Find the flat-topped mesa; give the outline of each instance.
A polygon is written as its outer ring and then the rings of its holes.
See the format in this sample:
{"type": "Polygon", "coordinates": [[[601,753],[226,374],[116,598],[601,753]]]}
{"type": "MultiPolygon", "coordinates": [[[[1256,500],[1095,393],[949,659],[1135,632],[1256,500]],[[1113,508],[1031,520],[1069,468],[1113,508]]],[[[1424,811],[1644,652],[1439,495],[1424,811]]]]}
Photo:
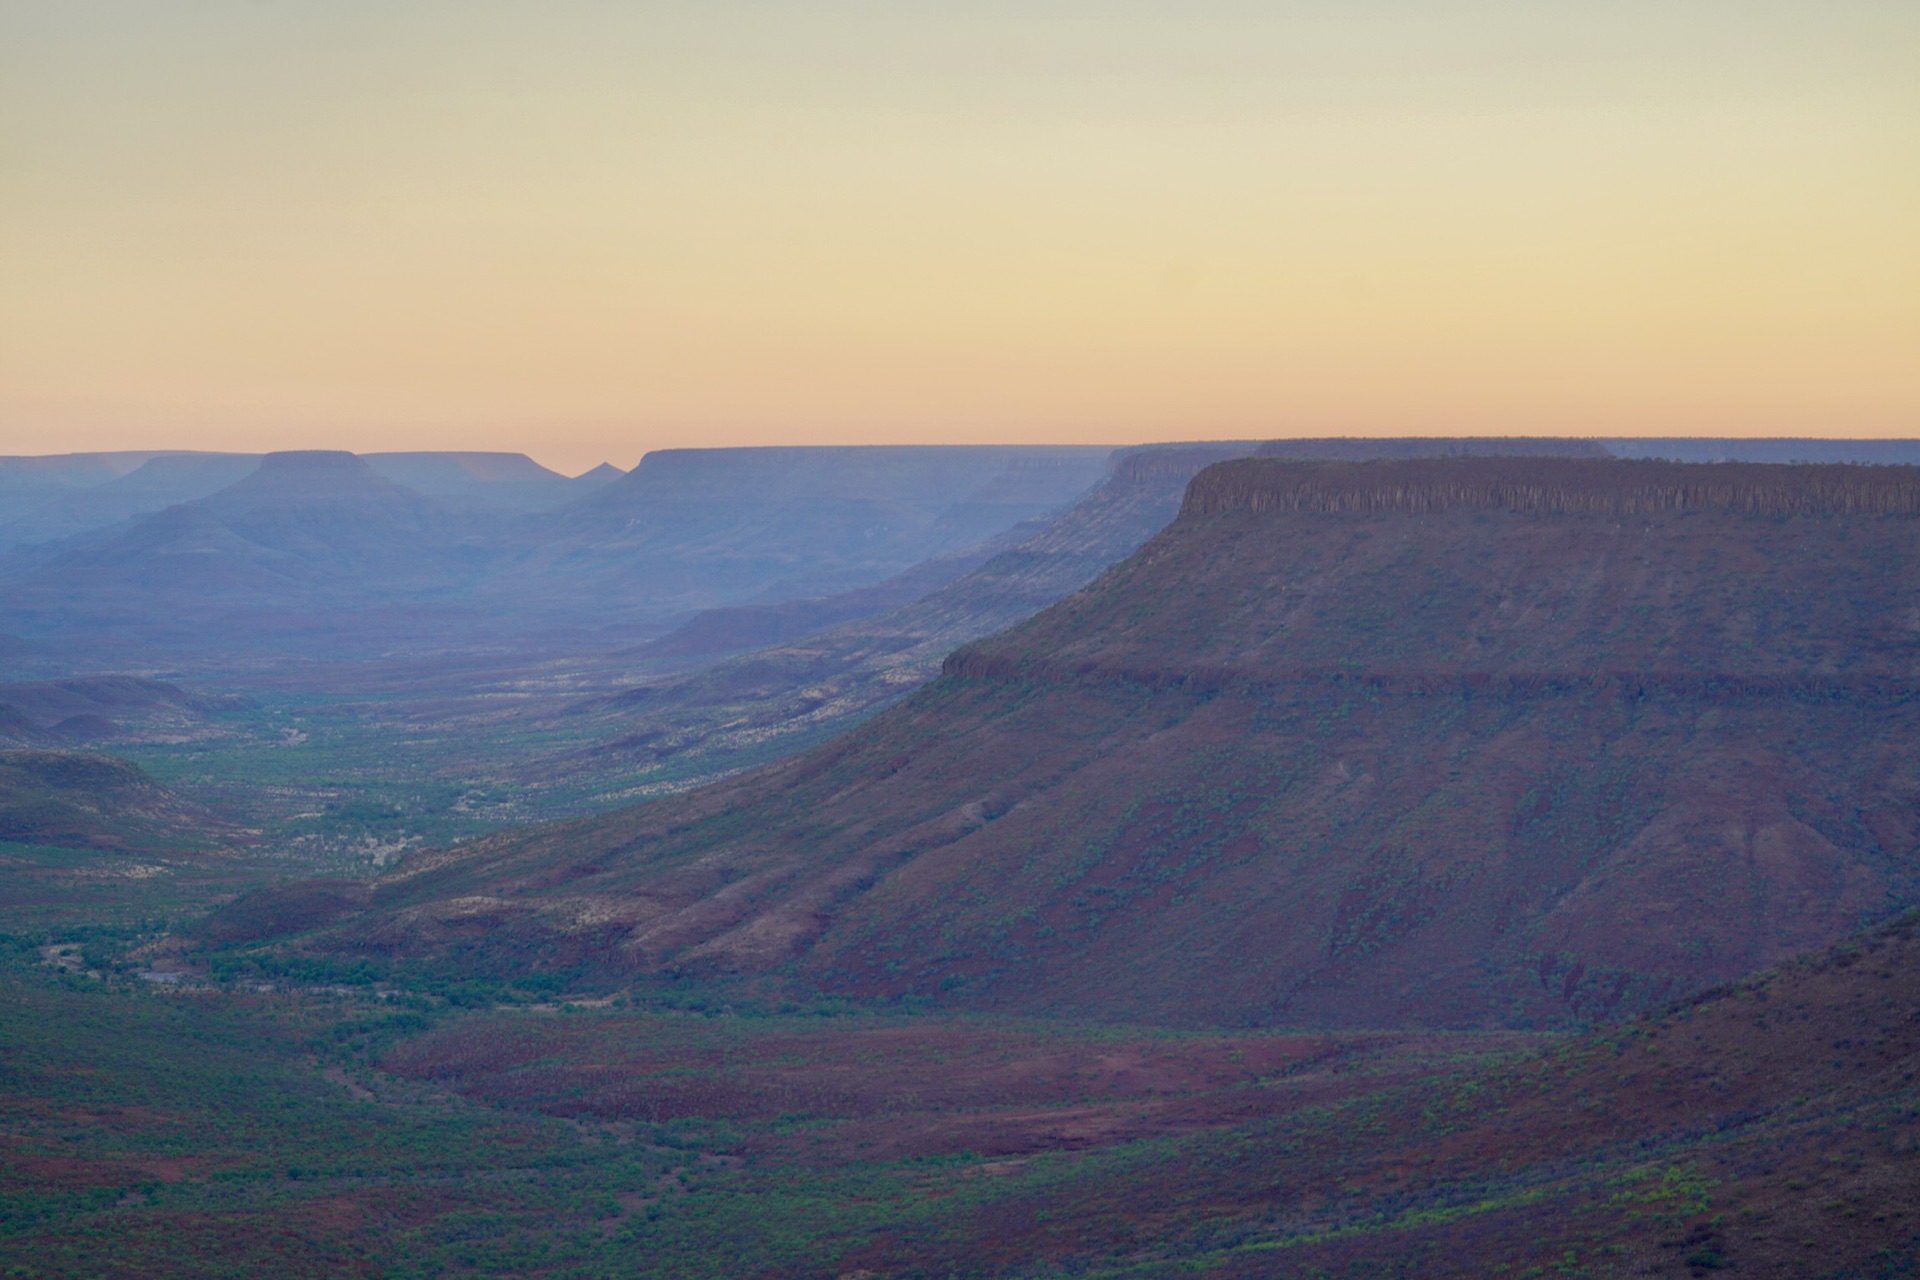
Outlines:
{"type": "Polygon", "coordinates": [[[1146,688],[1272,687],[1329,681],[1410,690],[1503,689],[1525,696],[1601,686],[1718,697],[1730,690],[1798,696],[1840,691],[1881,702],[1920,690],[1920,544],[1909,521],[1920,512],[1920,466],[1709,464],[1542,458],[1462,457],[1352,462],[1233,460],[1209,466],[1188,485],[1181,517],[1099,582],[1024,624],[954,651],[943,670],[967,679],[1116,680],[1146,688]]]}
{"type": "Polygon", "coordinates": [[[1497,510],[1523,514],[1633,516],[1690,511],[1716,511],[1756,516],[1920,515],[1920,467],[1837,464],[1679,463],[1662,461],[1532,457],[1451,457],[1340,462],[1247,458],[1218,463],[1199,474],[1189,486],[1181,511],[1182,518],[1246,511],[1318,512],[1331,514],[1426,513],[1455,509],[1497,510]]]}

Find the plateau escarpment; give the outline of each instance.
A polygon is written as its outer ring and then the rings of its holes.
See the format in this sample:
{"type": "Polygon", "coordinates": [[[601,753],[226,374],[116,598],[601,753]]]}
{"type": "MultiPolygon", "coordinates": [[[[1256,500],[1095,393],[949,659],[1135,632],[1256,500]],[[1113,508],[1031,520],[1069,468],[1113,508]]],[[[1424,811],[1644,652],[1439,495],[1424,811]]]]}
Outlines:
{"type": "Polygon", "coordinates": [[[1193,481],[1180,519],[1119,567],[1030,621],[956,652],[938,682],[844,738],[777,766],[670,801],[417,856],[374,889],[367,909],[305,938],[305,946],[503,970],[586,967],[610,976],[702,974],[759,985],[1024,1011],[1211,1024],[1526,1026],[1623,1013],[1834,940],[1920,895],[1920,765],[1907,749],[1920,725],[1920,476],[1914,470],[1462,458],[1361,463],[1226,462],[1193,481]]]}

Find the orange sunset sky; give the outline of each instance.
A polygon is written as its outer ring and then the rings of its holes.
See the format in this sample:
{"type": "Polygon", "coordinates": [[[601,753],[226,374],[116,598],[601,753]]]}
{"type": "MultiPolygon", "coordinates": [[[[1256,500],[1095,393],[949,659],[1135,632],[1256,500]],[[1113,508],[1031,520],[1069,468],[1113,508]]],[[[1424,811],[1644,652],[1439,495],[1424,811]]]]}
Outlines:
{"type": "Polygon", "coordinates": [[[373,0],[0,0],[0,454],[115,448],[516,448],[569,472],[669,445],[838,442],[1100,442],[1338,433],[1920,435],[1920,2],[1896,0],[1317,0],[1067,3],[373,0]]]}

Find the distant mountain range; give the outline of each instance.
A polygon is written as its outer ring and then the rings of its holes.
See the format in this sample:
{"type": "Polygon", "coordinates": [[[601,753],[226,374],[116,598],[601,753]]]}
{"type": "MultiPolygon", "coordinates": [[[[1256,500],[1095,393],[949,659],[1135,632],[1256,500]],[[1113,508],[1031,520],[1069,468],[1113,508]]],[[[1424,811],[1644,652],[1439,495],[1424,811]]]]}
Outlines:
{"type": "MultiPolygon", "coordinates": [[[[605,465],[569,480],[519,454],[467,452],[229,454],[157,451],[0,458],[0,582],[10,606],[1,628],[15,641],[56,643],[87,669],[139,664],[144,654],[168,664],[240,654],[343,657],[534,643],[581,651],[631,645],[687,628],[651,653],[698,662],[768,644],[785,645],[913,601],[986,557],[1022,522],[1051,516],[1104,479],[1111,454],[1105,448],[926,447],[675,450],[653,452],[630,474],[605,465]],[[694,622],[708,608],[736,611],[694,622]]],[[[1920,445],[1903,441],[1739,440],[1408,440],[1280,441],[1261,446],[1269,455],[1351,457],[1488,449],[1688,458],[1920,461],[1920,445]]],[[[935,645],[957,633],[948,627],[925,639],[935,645]]]]}
{"type": "MultiPolygon", "coordinates": [[[[105,528],[137,516],[206,498],[256,472],[266,454],[171,452],[0,458],[0,548],[41,543],[105,528]]],[[[552,508],[590,492],[624,473],[606,463],[572,480],[545,468],[523,454],[475,452],[370,453],[362,457],[377,475],[454,507],[483,511],[520,513],[552,508]]]]}
{"type": "MultiPolygon", "coordinates": [[[[0,457],[0,548],[48,541],[107,527],[126,519],[206,497],[252,473],[266,455],[183,451],[125,451],[113,452],[0,457]]],[[[552,472],[523,454],[504,452],[417,451],[361,454],[377,475],[453,506],[485,511],[521,513],[553,509],[618,479],[626,473],[606,462],[574,479],[552,472]]],[[[1560,439],[1541,442],[1558,453],[1577,446],[1599,455],[1697,461],[1846,462],[1885,464],[1920,464],[1920,442],[1905,440],[1625,438],[1576,441],[1560,439]]],[[[1460,441],[1409,438],[1332,441],[1343,451],[1319,456],[1425,456],[1436,447],[1459,448],[1460,441]]],[[[1330,441],[1272,441],[1269,449],[1293,449],[1309,443],[1325,447],[1330,441]]]]}
{"type": "Polygon", "coordinates": [[[631,475],[605,468],[568,482],[518,455],[281,453],[254,460],[213,454],[156,457],[93,488],[61,493],[12,522],[17,538],[71,529],[160,502],[161,508],[50,540],[16,544],[0,568],[10,603],[8,630],[26,640],[54,638],[102,654],[360,653],[453,648],[570,636],[587,645],[642,639],[703,608],[862,588],[931,559],[961,551],[1068,502],[1102,478],[1108,449],[883,448],[678,451],[651,454],[631,475]]]}

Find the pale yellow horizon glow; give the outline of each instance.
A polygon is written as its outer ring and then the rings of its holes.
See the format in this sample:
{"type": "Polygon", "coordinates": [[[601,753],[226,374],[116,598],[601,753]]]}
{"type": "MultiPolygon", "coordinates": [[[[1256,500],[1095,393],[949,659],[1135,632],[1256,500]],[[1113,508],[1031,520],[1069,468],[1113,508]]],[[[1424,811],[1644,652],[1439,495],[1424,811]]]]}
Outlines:
{"type": "Polygon", "coordinates": [[[772,3],[180,2],[0,0],[0,454],[106,448],[520,449],[565,471],[677,444],[1108,442],[1317,434],[1920,435],[1920,5],[1863,0],[1815,3],[1328,0],[1293,3],[772,3]]]}

